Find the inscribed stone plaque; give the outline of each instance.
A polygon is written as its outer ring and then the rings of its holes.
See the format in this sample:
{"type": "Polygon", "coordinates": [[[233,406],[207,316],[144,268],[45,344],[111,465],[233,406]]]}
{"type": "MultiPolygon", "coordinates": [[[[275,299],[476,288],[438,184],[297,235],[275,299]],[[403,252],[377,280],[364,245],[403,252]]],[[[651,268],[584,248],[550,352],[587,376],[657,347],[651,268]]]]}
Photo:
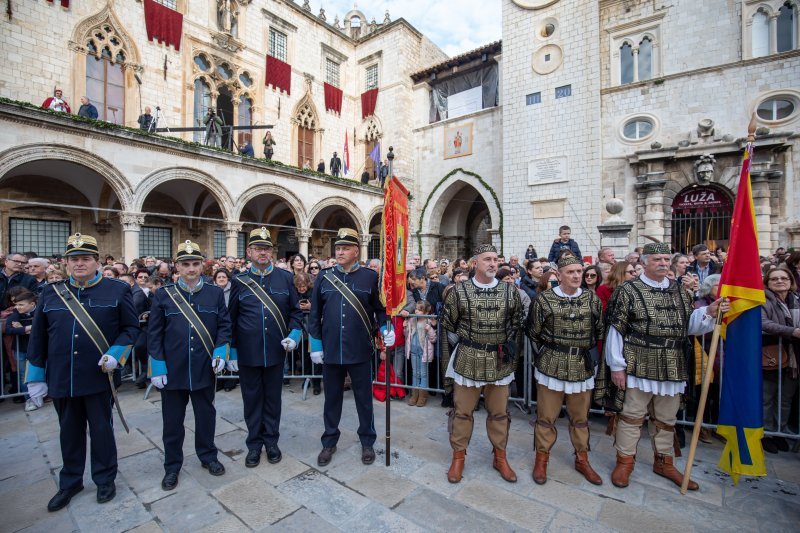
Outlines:
{"type": "Polygon", "coordinates": [[[533,217],[537,219],[548,218],[564,218],[564,211],[565,199],[555,199],[553,200],[536,201],[532,202],[533,208],[533,217]]]}
{"type": "Polygon", "coordinates": [[[538,159],[529,162],[528,167],[528,185],[537,185],[543,183],[550,183],[568,180],[567,167],[567,159],[564,155],[559,157],[554,157],[538,159]]]}

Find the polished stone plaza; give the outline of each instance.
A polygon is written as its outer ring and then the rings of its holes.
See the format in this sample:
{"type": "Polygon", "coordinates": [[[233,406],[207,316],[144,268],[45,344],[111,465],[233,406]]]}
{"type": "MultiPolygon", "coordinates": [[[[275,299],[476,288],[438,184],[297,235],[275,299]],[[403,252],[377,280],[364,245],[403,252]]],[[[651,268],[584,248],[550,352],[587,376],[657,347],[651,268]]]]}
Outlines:
{"type": "Polygon", "coordinates": [[[651,473],[652,459],[648,437],[641,439],[639,459],[629,488],[617,489],[608,482],[614,459],[612,440],[604,434],[604,420],[593,421],[591,461],[606,482],[601,488],[588,484],[573,468],[565,418],[558,421],[560,439],[551,455],[548,484],[537,487],[529,476],[533,461],[530,417],[513,407],[508,456],[520,479],[516,484],[505,483],[491,467],[491,448],[484,433],[485,411],[476,412],[474,437],[468,453],[464,481],[452,486],[444,475],[450,459],[445,412],[434,398],[425,408],[409,407],[400,402],[392,402],[392,465],[385,467],[384,404],[375,402],[378,459],[373,466],[362,466],[356,433],[357,419],[351,393],[347,393],[338,453],[326,468],[316,466],[322,428],[322,396],[309,396],[304,401],[298,381],[285,388],[281,441],[283,461],[273,466],[264,459],[256,469],[245,469],[245,430],[239,389],[217,394],[217,445],[227,474],[214,478],[201,468],[193,449],[193,421],[190,413],[186,421],[185,463],[177,489],[168,493],[161,490],[162,464],[160,397],[156,391],[145,401],[140,390],[124,384],[120,398],[132,432],[128,436],[116,422],[119,463],[116,500],[103,506],[95,503],[95,487],[86,473],[84,491],[75,497],[69,507],[54,514],[45,510],[48,499],[56,492],[56,477],[61,465],[56,414],[51,404],[31,414],[7,400],[0,407],[0,531],[172,532],[195,531],[373,531],[683,531],[796,531],[800,518],[800,454],[786,453],[768,456],[769,478],[743,480],[738,487],[715,467],[722,444],[700,445],[693,477],[701,484],[701,491],[681,496],[676,487],[651,473]]]}

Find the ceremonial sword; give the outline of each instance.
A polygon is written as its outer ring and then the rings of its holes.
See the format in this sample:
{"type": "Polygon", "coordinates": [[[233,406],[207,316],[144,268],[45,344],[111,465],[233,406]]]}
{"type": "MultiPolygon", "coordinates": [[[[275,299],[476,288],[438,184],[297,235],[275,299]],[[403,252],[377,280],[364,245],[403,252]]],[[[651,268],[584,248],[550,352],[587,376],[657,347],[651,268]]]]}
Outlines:
{"type": "MultiPolygon", "coordinates": [[[[107,373],[111,389],[113,401],[116,407],[118,415],[123,426],[127,433],[130,433],[130,430],[123,415],[120,404],[118,399],[116,387],[115,388],[113,377],[113,371],[107,373]]],[[[103,366],[104,368],[107,361],[108,361],[108,357],[104,355],[103,360],[103,366]]]]}

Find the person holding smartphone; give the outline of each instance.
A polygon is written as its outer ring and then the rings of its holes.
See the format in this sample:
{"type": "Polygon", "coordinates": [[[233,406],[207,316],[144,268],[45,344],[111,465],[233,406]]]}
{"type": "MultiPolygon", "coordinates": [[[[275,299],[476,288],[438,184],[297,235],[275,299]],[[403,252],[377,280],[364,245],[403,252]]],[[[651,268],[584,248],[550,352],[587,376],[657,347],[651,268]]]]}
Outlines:
{"type": "MultiPolygon", "coordinates": [[[[311,296],[313,283],[309,274],[303,272],[295,274],[294,283],[298,293],[298,306],[303,313],[303,325],[304,331],[303,335],[306,341],[303,351],[303,374],[321,375],[322,371],[321,365],[313,364],[310,358],[310,352],[308,348],[307,336],[308,326],[308,319],[311,308],[311,296]]],[[[313,395],[319,395],[321,392],[321,377],[312,378],[313,395]]]]}

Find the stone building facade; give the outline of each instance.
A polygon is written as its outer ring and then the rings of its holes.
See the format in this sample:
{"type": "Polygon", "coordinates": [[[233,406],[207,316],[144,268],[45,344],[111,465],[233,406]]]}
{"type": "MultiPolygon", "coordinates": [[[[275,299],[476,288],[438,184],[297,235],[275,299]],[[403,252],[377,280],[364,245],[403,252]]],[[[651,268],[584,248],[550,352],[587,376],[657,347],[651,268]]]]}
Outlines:
{"type": "MultiPolygon", "coordinates": [[[[190,143],[203,140],[204,132],[171,131],[157,137],[46,113],[11,102],[0,104],[0,219],[2,249],[34,249],[49,252],[57,246],[47,235],[78,231],[100,234],[102,250],[116,256],[169,255],[183,238],[196,238],[213,254],[241,255],[244,232],[262,224],[272,229],[281,254],[299,251],[325,257],[331,254],[331,232],[340,225],[354,226],[362,235],[364,258],[375,251],[383,196],[374,181],[364,186],[358,180],[365,168],[374,173],[369,154],[379,144],[383,160],[391,143],[396,151],[395,172],[409,183],[413,182],[412,72],[447,58],[443,52],[404,19],[391,20],[388,11],[377,21],[356,10],[340,16],[311,12],[308,3],[283,0],[154,0],[183,17],[178,42],[148,40],[146,21],[147,1],[80,0],[62,8],[59,2],[32,0],[14,3],[10,18],[0,26],[0,35],[7,58],[0,70],[0,97],[38,105],[59,86],[76,114],[83,94],[96,102],[101,120],[135,129],[142,107],[159,108],[161,128],[191,128],[201,124],[209,108],[215,108],[229,126],[269,126],[276,143],[273,159],[283,165],[270,164],[190,143]],[[321,159],[328,170],[333,151],[342,157],[347,136],[350,171],[343,181],[299,169],[307,159],[315,170],[321,159]],[[280,87],[268,82],[267,55],[278,59],[289,68],[290,85],[280,87]],[[341,90],[341,110],[326,110],[325,83],[341,90]],[[378,89],[374,113],[363,117],[362,92],[378,89]]],[[[231,147],[251,141],[258,157],[262,156],[263,129],[233,129],[231,147]]]]}

